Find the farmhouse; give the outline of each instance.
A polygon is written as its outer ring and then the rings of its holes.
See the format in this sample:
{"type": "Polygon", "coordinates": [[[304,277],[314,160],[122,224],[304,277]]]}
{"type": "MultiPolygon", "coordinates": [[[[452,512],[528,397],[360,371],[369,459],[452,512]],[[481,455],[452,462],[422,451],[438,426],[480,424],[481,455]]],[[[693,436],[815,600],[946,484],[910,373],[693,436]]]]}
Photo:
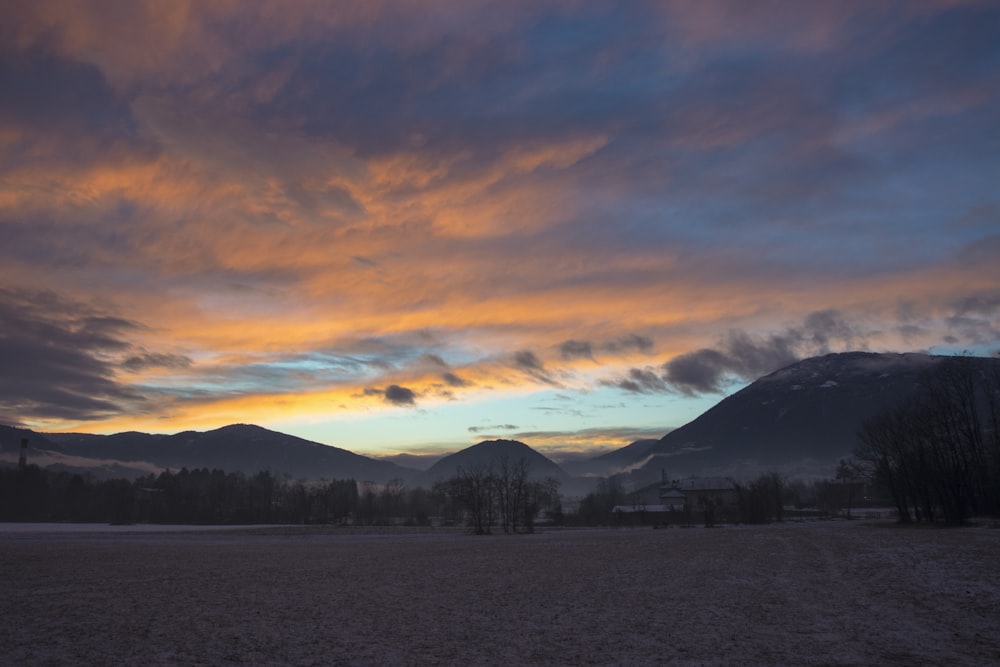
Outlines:
{"type": "Polygon", "coordinates": [[[655,489],[655,500],[653,496],[654,489],[648,488],[633,495],[631,504],[616,505],[612,511],[623,520],[627,515],[630,521],[646,523],[670,523],[680,516],[685,516],[687,521],[691,520],[691,513],[710,510],[713,516],[721,516],[726,514],[725,509],[735,507],[737,503],[736,483],[731,478],[711,477],[694,477],[678,480],[669,480],[665,471],[661,471],[661,482],[655,489]],[[715,510],[724,510],[717,514],[715,510]]]}
{"type": "Polygon", "coordinates": [[[732,478],[712,477],[706,478],[692,477],[685,479],[672,481],[672,488],[682,493],[696,507],[705,506],[710,500],[715,507],[727,507],[737,504],[737,495],[736,484],[732,478]]]}

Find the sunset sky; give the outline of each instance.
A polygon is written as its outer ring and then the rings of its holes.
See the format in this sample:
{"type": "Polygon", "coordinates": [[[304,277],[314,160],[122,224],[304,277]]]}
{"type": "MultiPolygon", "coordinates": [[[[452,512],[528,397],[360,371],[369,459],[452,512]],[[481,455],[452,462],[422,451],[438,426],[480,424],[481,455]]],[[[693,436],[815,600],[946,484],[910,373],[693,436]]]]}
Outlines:
{"type": "Polygon", "coordinates": [[[248,422],[366,454],[451,450],[492,437],[516,438],[556,457],[607,450],[678,427],[755,378],[809,355],[849,350],[996,353],[1000,348],[1000,3],[941,0],[813,2],[540,2],[73,1],[4,0],[0,10],[0,423],[47,431],[174,432],[248,422]]]}

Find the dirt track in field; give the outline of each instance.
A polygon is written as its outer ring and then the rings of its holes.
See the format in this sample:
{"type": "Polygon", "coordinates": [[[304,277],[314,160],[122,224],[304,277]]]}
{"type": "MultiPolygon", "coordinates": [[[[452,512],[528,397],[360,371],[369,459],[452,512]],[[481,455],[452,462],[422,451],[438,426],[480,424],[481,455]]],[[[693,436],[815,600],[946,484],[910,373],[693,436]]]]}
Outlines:
{"type": "Polygon", "coordinates": [[[331,528],[177,532],[8,532],[0,525],[0,662],[13,665],[50,664],[470,665],[474,664],[635,665],[977,665],[1000,664],[1000,529],[904,529],[893,525],[838,522],[686,529],[554,530],[535,535],[478,537],[451,532],[351,532],[331,528]]]}

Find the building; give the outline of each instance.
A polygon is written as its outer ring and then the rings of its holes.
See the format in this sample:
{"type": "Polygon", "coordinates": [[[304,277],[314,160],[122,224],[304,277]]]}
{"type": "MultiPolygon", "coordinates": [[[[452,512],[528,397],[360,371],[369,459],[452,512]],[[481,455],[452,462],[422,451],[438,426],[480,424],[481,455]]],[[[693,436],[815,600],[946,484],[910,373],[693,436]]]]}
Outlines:
{"type": "Polygon", "coordinates": [[[726,520],[737,515],[738,499],[735,481],[731,478],[713,477],[694,477],[670,481],[665,471],[661,471],[661,481],[656,490],[655,503],[650,488],[646,492],[633,495],[632,503],[614,506],[613,511],[621,520],[633,523],[673,523],[682,520],[686,523],[702,520],[708,511],[711,524],[716,520],[726,520]]]}

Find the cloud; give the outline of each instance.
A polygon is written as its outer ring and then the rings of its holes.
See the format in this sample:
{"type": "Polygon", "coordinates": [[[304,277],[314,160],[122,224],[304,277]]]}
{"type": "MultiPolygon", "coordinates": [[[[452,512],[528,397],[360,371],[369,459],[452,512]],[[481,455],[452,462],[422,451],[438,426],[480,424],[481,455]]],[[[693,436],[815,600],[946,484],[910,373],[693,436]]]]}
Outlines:
{"type": "Polygon", "coordinates": [[[190,368],[194,362],[188,357],[183,355],[164,353],[154,353],[145,352],[126,358],[121,364],[124,369],[131,372],[136,372],[152,368],[177,369],[190,368]]]}
{"type": "Polygon", "coordinates": [[[92,163],[103,152],[117,146],[138,149],[144,145],[135,132],[135,124],[127,100],[114,91],[99,68],[72,58],[60,57],[41,44],[12,52],[0,46],[0,88],[6,92],[0,106],[0,120],[8,132],[13,126],[38,137],[38,141],[15,143],[6,147],[4,163],[11,164],[16,158],[60,162],[70,159],[79,162],[92,163]]]}
{"type": "Polygon", "coordinates": [[[468,386],[470,383],[453,372],[447,372],[441,375],[441,377],[445,382],[447,384],[452,387],[461,387],[468,386]]]}
{"type": "Polygon", "coordinates": [[[410,389],[394,384],[388,386],[384,392],[384,396],[385,400],[395,405],[415,405],[415,393],[410,389]]]}
{"type": "Polygon", "coordinates": [[[394,384],[392,384],[384,388],[366,387],[362,393],[366,396],[378,396],[388,403],[399,406],[410,406],[415,405],[416,393],[411,389],[394,384]]]}
{"type": "Polygon", "coordinates": [[[610,386],[614,386],[633,393],[650,393],[663,392],[668,390],[668,386],[659,373],[652,369],[647,368],[643,369],[633,368],[628,371],[627,377],[616,381],[612,381],[605,383],[610,386]]]}
{"type": "MultiPolygon", "coordinates": [[[[743,379],[753,379],[793,363],[806,356],[825,353],[829,351],[828,343],[837,335],[836,329],[830,328],[822,334],[823,348],[802,349],[802,334],[794,328],[779,334],[755,338],[740,330],[731,331],[724,339],[722,349],[725,360],[723,365],[743,379]]],[[[809,330],[813,333],[815,339],[819,331],[814,324],[809,330]]],[[[832,321],[841,322],[840,316],[831,316],[832,321]]],[[[813,317],[809,315],[807,322],[813,317]]]]}
{"type": "Polygon", "coordinates": [[[513,365],[514,367],[539,381],[550,385],[557,386],[558,382],[553,378],[551,373],[546,368],[544,364],[535,353],[529,350],[522,350],[514,353],[513,365]]]}
{"type": "MultiPolygon", "coordinates": [[[[793,363],[807,355],[808,342],[801,329],[793,328],[782,333],[763,337],[753,337],[743,330],[731,330],[724,338],[719,349],[705,348],[677,356],[663,365],[663,380],[672,388],[686,395],[723,392],[729,378],[750,381],[793,363]]],[[[811,334],[812,351],[821,346],[822,350],[816,353],[826,353],[830,339],[846,330],[842,319],[830,310],[806,318],[806,331],[811,334]]]]}
{"type": "Polygon", "coordinates": [[[666,383],[686,394],[707,393],[721,391],[720,383],[727,373],[732,370],[732,359],[719,351],[708,349],[703,349],[676,357],[665,364],[663,378],[666,383]]]}
{"type": "Polygon", "coordinates": [[[591,344],[587,341],[571,340],[567,340],[560,344],[559,348],[562,359],[566,360],[579,359],[593,359],[593,353],[591,344]]]}
{"type": "Polygon", "coordinates": [[[448,368],[448,364],[444,360],[442,357],[436,354],[428,353],[424,353],[420,358],[424,360],[435,366],[444,368],[448,368]]]}
{"type": "Polygon", "coordinates": [[[510,424],[498,424],[500,425],[480,426],[467,427],[468,432],[476,434],[488,431],[499,431],[504,430],[509,431],[516,430],[520,427],[510,424]]]}
{"type": "Polygon", "coordinates": [[[806,334],[810,335],[815,346],[820,350],[825,352],[829,350],[830,339],[839,339],[850,345],[855,335],[854,331],[837,310],[824,310],[809,314],[806,318],[803,327],[806,334]]]}
{"type": "Polygon", "coordinates": [[[615,340],[602,345],[602,348],[611,352],[620,352],[635,351],[645,353],[653,351],[654,343],[652,339],[632,333],[630,333],[615,340]]]}
{"type": "Polygon", "coordinates": [[[973,314],[984,316],[992,316],[1000,311],[1000,290],[996,291],[981,292],[963,297],[957,300],[953,305],[956,316],[963,316],[973,314]]]}
{"type": "Polygon", "coordinates": [[[22,327],[0,342],[3,365],[25,378],[33,367],[52,383],[2,395],[10,415],[65,413],[93,418],[127,409],[144,420],[152,394],[174,396],[204,422],[280,399],[288,414],[323,403],[354,406],[366,386],[384,407],[449,396],[446,389],[476,386],[481,394],[601,381],[634,394],[717,392],[811,354],[854,348],[989,343],[997,339],[996,151],[983,139],[996,125],[997,7],[992,3],[899,3],[891,13],[865,6],[794,4],[777,13],[733,3],[490,3],[361,3],[331,8],[323,3],[171,3],[137,0],[121,7],[85,2],[0,2],[0,116],[0,284],[8,287],[3,328],[22,327]],[[17,297],[42,285],[62,295],[58,304],[17,297]],[[905,301],[906,320],[893,316],[905,301]]]}
{"type": "Polygon", "coordinates": [[[63,298],[52,292],[33,292],[0,288],[0,366],[5,370],[0,377],[0,406],[3,418],[13,424],[22,424],[32,420],[61,420],[82,421],[99,419],[131,410],[143,410],[144,397],[138,390],[118,381],[115,374],[115,355],[130,348],[130,342],[123,336],[139,327],[135,323],[102,312],[92,306],[63,298]]]}

